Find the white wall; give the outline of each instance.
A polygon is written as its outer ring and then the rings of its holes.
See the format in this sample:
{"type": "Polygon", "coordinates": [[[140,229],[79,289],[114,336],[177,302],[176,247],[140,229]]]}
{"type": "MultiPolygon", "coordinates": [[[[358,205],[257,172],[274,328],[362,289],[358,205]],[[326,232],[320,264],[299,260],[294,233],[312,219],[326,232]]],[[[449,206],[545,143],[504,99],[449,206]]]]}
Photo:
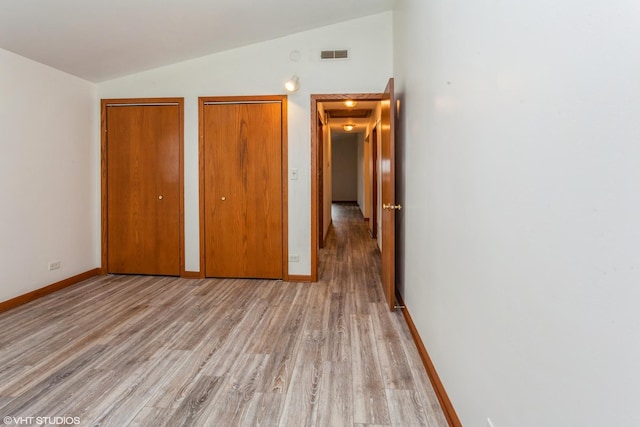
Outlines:
{"type": "MultiPolygon", "coordinates": [[[[375,168],[377,181],[376,186],[376,194],[377,202],[376,206],[371,205],[371,209],[376,209],[376,219],[375,223],[371,222],[370,227],[371,233],[375,228],[378,248],[382,250],[382,185],[381,158],[380,154],[382,150],[380,125],[381,121],[381,103],[377,103],[371,121],[367,127],[366,132],[369,138],[369,149],[368,162],[372,161],[372,148],[375,144],[376,156],[375,164],[371,163],[371,167],[375,168]],[[378,126],[375,139],[373,131],[378,126]]],[[[396,180],[401,182],[402,176],[401,170],[396,170],[396,180]]],[[[395,214],[397,218],[403,213],[400,211],[395,214]]],[[[401,237],[398,232],[395,240],[399,240],[401,237]]],[[[398,149],[401,145],[398,142],[398,149]]],[[[373,192],[370,199],[373,199],[373,192]]],[[[370,201],[372,205],[373,200],[370,201]]]]}
{"type": "Polygon", "coordinates": [[[333,132],[331,137],[332,143],[332,201],[357,201],[358,195],[358,157],[357,134],[346,134],[337,132],[333,132]]]}
{"type": "Polygon", "coordinates": [[[640,425],[637,403],[640,391],[640,192],[640,6],[632,0],[507,2],[501,1],[403,0],[394,14],[395,72],[402,97],[402,167],[405,171],[403,208],[404,299],[464,426],[485,427],[489,416],[496,427],[640,425]]]}
{"type": "Polygon", "coordinates": [[[289,168],[299,169],[299,180],[289,182],[289,254],[299,255],[300,262],[289,264],[289,274],[310,275],[310,117],[310,94],[361,92],[381,92],[392,70],[392,13],[387,12],[277,39],[153,70],[100,84],[99,93],[100,98],[180,96],[185,98],[185,258],[187,271],[199,271],[198,156],[198,119],[197,96],[279,94],[284,92],[283,82],[296,73],[300,79],[300,90],[289,96],[289,158],[289,168]],[[319,50],[349,48],[352,57],[346,61],[320,62],[319,50]],[[300,59],[296,61],[289,59],[292,51],[300,52],[300,59]]]}
{"type": "Polygon", "coordinates": [[[0,162],[0,301],[4,301],[99,266],[99,145],[95,144],[99,118],[95,85],[6,51],[0,49],[0,124],[2,147],[0,162]],[[48,271],[48,262],[57,260],[61,262],[60,270],[48,271]]]}

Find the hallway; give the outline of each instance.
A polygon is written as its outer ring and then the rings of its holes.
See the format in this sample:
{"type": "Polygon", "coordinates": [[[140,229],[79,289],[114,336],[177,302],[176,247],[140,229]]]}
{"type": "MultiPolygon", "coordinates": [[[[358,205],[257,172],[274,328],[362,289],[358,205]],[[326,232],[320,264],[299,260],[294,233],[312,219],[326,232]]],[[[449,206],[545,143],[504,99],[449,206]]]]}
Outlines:
{"type": "Polygon", "coordinates": [[[356,426],[360,425],[437,426],[447,425],[401,313],[388,313],[380,287],[380,259],[374,242],[356,205],[334,205],[332,229],[321,255],[321,281],[314,284],[263,280],[207,279],[202,280],[146,276],[99,276],[0,315],[0,414],[4,417],[78,417],[81,425],[122,426],[216,426],[281,425],[356,426]]]}

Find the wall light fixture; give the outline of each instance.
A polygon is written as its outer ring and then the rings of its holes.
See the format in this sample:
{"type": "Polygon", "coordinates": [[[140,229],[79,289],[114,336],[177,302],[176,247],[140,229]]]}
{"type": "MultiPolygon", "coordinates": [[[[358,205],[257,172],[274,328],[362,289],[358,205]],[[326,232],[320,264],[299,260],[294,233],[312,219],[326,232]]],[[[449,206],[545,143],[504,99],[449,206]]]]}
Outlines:
{"type": "Polygon", "coordinates": [[[294,92],[298,90],[299,88],[299,78],[297,75],[293,75],[290,79],[285,82],[284,86],[286,90],[290,92],[294,92]]]}

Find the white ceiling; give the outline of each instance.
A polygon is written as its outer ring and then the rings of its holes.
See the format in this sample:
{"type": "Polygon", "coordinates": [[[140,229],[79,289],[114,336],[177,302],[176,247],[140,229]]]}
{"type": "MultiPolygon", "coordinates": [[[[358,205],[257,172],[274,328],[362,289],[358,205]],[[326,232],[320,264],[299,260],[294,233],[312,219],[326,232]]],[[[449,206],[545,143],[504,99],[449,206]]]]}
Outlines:
{"type": "Polygon", "coordinates": [[[0,47],[18,54],[93,82],[98,82],[169,64],[356,18],[391,10],[394,0],[0,0],[0,47]]]}
{"type": "Polygon", "coordinates": [[[329,118],[329,123],[330,128],[333,132],[346,133],[343,128],[343,125],[348,124],[352,124],[356,127],[350,132],[356,133],[361,132],[365,132],[368,125],[371,123],[373,114],[379,101],[358,101],[354,107],[347,107],[342,101],[336,102],[328,102],[326,101],[321,103],[325,111],[338,110],[344,111],[357,110],[368,110],[371,115],[366,118],[357,118],[349,117],[339,118],[333,117],[329,118]]]}

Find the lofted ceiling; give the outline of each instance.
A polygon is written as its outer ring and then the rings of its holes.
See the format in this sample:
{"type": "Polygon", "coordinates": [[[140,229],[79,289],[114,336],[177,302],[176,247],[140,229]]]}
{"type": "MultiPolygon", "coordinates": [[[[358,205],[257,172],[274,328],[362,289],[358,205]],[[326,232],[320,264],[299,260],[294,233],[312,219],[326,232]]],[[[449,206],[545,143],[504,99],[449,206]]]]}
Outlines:
{"type": "Polygon", "coordinates": [[[98,82],[234,48],[381,12],[391,10],[394,0],[125,0],[1,0],[0,5],[0,48],[10,51],[93,82],[98,82]]]}

